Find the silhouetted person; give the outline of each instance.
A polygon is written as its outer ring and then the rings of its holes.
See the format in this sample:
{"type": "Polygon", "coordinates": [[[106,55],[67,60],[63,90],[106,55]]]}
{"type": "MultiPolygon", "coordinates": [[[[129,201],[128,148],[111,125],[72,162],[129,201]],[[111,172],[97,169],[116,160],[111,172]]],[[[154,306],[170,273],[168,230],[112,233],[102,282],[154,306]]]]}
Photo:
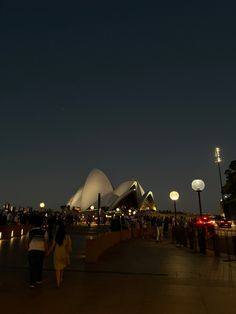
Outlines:
{"type": "Polygon", "coordinates": [[[48,248],[48,235],[46,231],[42,228],[43,218],[36,214],[32,216],[31,221],[32,227],[29,231],[26,236],[25,245],[28,251],[29,273],[30,288],[34,288],[36,284],[42,284],[42,278],[43,264],[45,253],[48,248]]]}

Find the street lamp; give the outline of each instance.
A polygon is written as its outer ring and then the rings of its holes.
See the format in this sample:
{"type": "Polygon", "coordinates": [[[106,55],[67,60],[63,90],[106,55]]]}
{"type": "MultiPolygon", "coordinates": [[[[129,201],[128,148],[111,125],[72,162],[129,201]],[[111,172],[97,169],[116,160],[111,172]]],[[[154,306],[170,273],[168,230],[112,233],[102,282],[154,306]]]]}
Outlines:
{"type": "Polygon", "coordinates": [[[216,147],[215,150],[215,163],[217,164],[218,168],[219,175],[220,185],[220,189],[222,198],[222,202],[223,212],[224,210],[224,197],[223,190],[222,177],[220,164],[222,161],[221,155],[220,153],[221,149],[218,147],[216,147]]]}
{"type": "Polygon", "coordinates": [[[199,208],[200,214],[201,219],[202,217],[202,209],[201,202],[200,193],[204,190],[205,186],[205,184],[203,180],[199,179],[194,179],[196,180],[192,181],[192,189],[198,193],[199,208]]]}
{"type": "Polygon", "coordinates": [[[169,196],[172,201],[173,201],[174,205],[175,222],[175,228],[176,226],[176,202],[179,198],[179,193],[175,191],[171,191],[173,192],[170,192],[169,196]]]}
{"type": "Polygon", "coordinates": [[[42,201],[39,205],[41,210],[43,210],[45,207],[45,203],[43,202],[42,201]]]}
{"type": "Polygon", "coordinates": [[[98,202],[97,207],[98,205],[97,219],[97,223],[98,227],[100,224],[100,217],[101,203],[101,193],[98,193],[98,199],[97,204],[98,202]]]}

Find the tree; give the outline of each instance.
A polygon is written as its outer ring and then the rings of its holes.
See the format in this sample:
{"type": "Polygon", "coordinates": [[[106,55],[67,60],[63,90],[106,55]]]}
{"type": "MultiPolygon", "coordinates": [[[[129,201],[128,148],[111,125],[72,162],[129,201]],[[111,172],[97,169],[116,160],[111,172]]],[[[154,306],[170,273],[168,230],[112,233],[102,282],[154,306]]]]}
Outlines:
{"type": "Polygon", "coordinates": [[[224,186],[223,187],[223,193],[229,195],[227,196],[232,197],[236,196],[236,160],[234,160],[230,163],[229,168],[230,169],[226,169],[225,173],[224,173],[226,177],[226,182],[224,186]]]}
{"type": "Polygon", "coordinates": [[[226,169],[225,173],[224,173],[226,177],[226,182],[224,186],[223,187],[223,192],[225,197],[224,200],[224,212],[227,219],[232,219],[236,220],[236,160],[233,160],[230,164],[228,169],[226,169]]]}

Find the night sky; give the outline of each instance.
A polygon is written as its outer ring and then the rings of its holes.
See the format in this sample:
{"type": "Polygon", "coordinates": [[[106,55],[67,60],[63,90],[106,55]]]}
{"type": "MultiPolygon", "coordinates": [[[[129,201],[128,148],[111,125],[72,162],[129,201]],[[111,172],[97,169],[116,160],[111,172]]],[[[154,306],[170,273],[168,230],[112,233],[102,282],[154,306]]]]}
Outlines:
{"type": "Polygon", "coordinates": [[[217,166],[214,162],[214,148],[219,145],[222,150],[222,173],[236,157],[235,133],[236,105],[236,5],[234,1],[106,1],[27,2],[14,1],[1,1],[0,18],[0,111],[1,115],[0,132],[1,151],[0,158],[0,203],[8,201],[17,206],[30,206],[37,207],[40,201],[44,201],[47,207],[56,208],[66,203],[71,196],[81,186],[92,169],[99,168],[107,175],[115,187],[123,181],[134,179],[139,181],[145,191],[151,190],[160,210],[173,210],[173,204],[169,197],[170,191],[175,190],[181,194],[176,209],[192,212],[198,211],[197,195],[191,188],[191,182],[199,177],[205,181],[206,187],[202,194],[203,212],[219,213],[220,186],[217,166]]]}

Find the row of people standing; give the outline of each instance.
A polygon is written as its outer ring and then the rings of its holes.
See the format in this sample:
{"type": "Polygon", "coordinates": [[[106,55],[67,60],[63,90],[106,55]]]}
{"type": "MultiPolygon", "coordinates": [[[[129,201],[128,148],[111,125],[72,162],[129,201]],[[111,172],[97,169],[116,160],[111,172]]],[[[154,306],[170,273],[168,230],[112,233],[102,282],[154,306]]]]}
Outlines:
{"type": "Polygon", "coordinates": [[[219,256],[219,246],[217,242],[217,235],[216,237],[214,226],[212,225],[207,226],[203,224],[197,224],[196,219],[187,219],[186,217],[182,216],[177,217],[176,222],[174,217],[164,216],[148,216],[144,215],[137,220],[140,225],[141,235],[143,238],[154,237],[157,243],[162,241],[172,236],[172,241],[178,246],[188,247],[195,252],[199,252],[205,255],[206,254],[207,244],[208,239],[212,240],[214,252],[216,256],[219,256]]]}
{"type": "Polygon", "coordinates": [[[207,249],[207,245],[212,241],[212,247],[214,251],[215,256],[220,256],[219,247],[219,240],[217,235],[215,231],[215,227],[211,224],[208,225],[203,223],[197,223],[197,220],[195,218],[186,220],[182,217],[180,217],[173,226],[172,231],[172,239],[176,244],[178,246],[188,247],[195,252],[198,252],[206,256],[207,249]]]}

